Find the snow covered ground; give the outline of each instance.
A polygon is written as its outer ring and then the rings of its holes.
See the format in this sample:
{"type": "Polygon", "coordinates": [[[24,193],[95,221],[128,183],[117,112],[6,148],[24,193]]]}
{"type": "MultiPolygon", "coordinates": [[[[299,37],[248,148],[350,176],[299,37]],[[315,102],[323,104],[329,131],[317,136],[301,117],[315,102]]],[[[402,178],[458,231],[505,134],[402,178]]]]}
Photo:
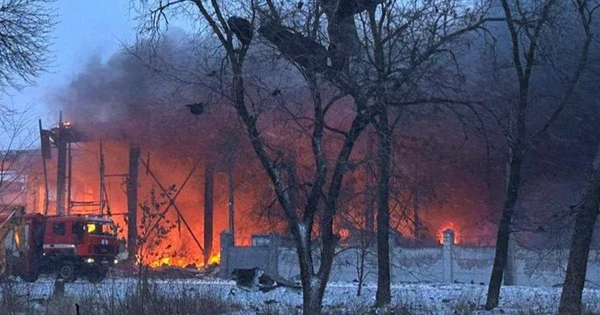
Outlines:
{"type": "MultiPolygon", "coordinates": [[[[394,309],[403,309],[412,314],[468,314],[477,313],[550,314],[555,312],[560,296],[560,288],[542,287],[503,287],[501,294],[500,307],[493,312],[482,312],[487,286],[467,284],[399,284],[392,287],[394,309]]],[[[206,295],[243,306],[243,313],[255,313],[264,310],[267,305],[269,309],[282,310],[299,309],[301,304],[301,293],[297,290],[286,288],[278,288],[269,292],[248,292],[237,288],[234,282],[217,279],[172,279],[168,280],[151,280],[151,288],[162,294],[173,296],[193,295],[197,294],[206,295]]],[[[365,285],[361,297],[356,296],[357,286],[353,283],[331,283],[328,287],[324,303],[325,307],[333,313],[365,313],[374,300],[376,286],[372,284],[365,285]]],[[[136,288],[136,278],[109,278],[96,286],[84,281],[79,281],[65,285],[65,295],[75,299],[94,296],[104,299],[122,299],[136,288]]],[[[54,279],[44,278],[33,284],[20,282],[15,285],[15,292],[32,298],[46,299],[52,295],[54,279]]],[[[584,294],[584,301],[587,312],[600,314],[600,290],[585,289],[584,294]]]]}

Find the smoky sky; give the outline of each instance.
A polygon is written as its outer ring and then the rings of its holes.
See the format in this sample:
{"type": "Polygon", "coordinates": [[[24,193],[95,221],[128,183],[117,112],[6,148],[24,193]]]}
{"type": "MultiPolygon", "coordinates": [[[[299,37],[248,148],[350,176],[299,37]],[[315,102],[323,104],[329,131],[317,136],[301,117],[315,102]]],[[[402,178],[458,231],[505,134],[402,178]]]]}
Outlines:
{"type": "MultiPolygon", "coordinates": [[[[224,134],[234,134],[237,139],[246,139],[245,131],[228,103],[227,89],[218,78],[228,75],[226,61],[208,40],[201,43],[188,40],[193,38],[179,29],[166,34],[160,45],[151,49],[144,43],[115,54],[105,61],[97,57],[91,58],[69,84],[50,95],[51,110],[63,110],[65,118],[82,125],[90,137],[101,133],[106,137],[149,142],[164,149],[194,147],[192,153],[207,152],[196,149],[204,143],[220,144],[224,134]],[[184,105],[199,102],[205,103],[207,115],[194,117],[184,105]]],[[[496,34],[494,50],[488,49],[486,38],[474,36],[461,57],[462,73],[466,82],[459,88],[461,97],[479,102],[473,109],[460,108],[455,110],[427,107],[412,109],[415,113],[396,131],[400,134],[431,138],[432,146],[441,145],[446,157],[435,162],[425,161],[423,166],[431,173],[447,171],[443,177],[444,185],[452,185],[452,173],[459,172],[482,185],[488,184],[491,194],[501,195],[504,181],[503,176],[506,160],[506,141],[499,118],[506,114],[514,103],[515,85],[512,67],[501,67],[510,62],[510,49],[501,24],[491,28],[496,34]]],[[[525,169],[524,208],[536,208],[539,198],[527,198],[527,194],[534,196],[545,182],[565,182],[578,185],[584,182],[599,139],[600,128],[598,124],[596,74],[591,65],[569,105],[528,157],[525,169]]],[[[252,50],[248,63],[249,100],[262,104],[258,111],[280,110],[281,98],[309,100],[301,76],[288,64],[268,53],[264,46],[252,50]]],[[[532,83],[533,95],[529,114],[532,130],[544,123],[555,104],[563,82],[557,73],[572,68],[573,64],[569,49],[555,49],[551,51],[556,61],[553,66],[536,68],[532,83]]],[[[575,201],[572,195],[564,196],[557,194],[559,209],[575,201]]],[[[491,202],[491,213],[500,213],[498,203],[491,202]]],[[[270,120],[269,124],[277,124],[278,120],[270,120]]],[[[599,53],[595,46],[592,55],[599,53]]],[[[252,152],[246,151],[246,156],[252,156],[252,152]]]]}

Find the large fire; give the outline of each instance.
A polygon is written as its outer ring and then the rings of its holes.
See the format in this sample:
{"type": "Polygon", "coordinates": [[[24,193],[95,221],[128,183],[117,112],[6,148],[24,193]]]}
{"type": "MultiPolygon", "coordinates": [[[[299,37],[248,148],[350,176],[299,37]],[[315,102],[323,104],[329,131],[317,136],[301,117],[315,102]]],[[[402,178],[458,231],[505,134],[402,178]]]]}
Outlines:
{"type": "MultiPolygon", "coordinates": [[[[204,248],[212,248],[207,265],[220,262],[219,245],[221,231],[228,230],[228,195],[227,176],[224,176],[222,168],[217,168],[214,178],[214,210],[212,247],[204,245],[203,187],[204,170],[202,165],[192,172],[194,164],[205,164],[183,157],[179,157],[146,147],[141,158],[149,164],[149,170],[140,165],[138,189],[138,236],[145,231],[141,221],[143,216],[152,221],[145,224],[147,230],[151,231],[147,242],[150,247],[142,252],[144,264],[153,267],[169,266],[186,267],[204,267],[204,254],[194,239],[198,240],[204,248]],[[143,214],[142,204],[151,204],[151,191],[155,192],[157,204],[154,213],[143,214]],[[160,186],[171,187],[178,196],[171,195],[172,201],[161,192],[160,186]],[[158,242],[156,235],[159,230],[164,234],[158,242]],[[181,185],[189,175],[191,176],[185,186],[181,185]],[[183,221],[188,224],[189,230],[183,221]]],[[[99,189],[100,175],[98,168],[100,153],[100,141],[78,143],[73,148],[73,157],[71,187],[71,214],[99,214],[98,202],[100,194],[99,189]]],[[[128,169],[128,143],[119,141],[102,141],[102,147],[106,170],[104,180],[106,200],[103,213],[111,216],[119,228],[119,238],[123,239],[127,238],[127,197],[125,191],[126,174],[128,169]]],[[[268,231],[247,219],[258,193],[254,185],[248,185],[244,174],[241,170],[236,173],[235,207],[237,218],[235,223],[237,244],[244,244],[250,233],[263,233],[268,231]]],[[[51,194],[55,181],[56,164],[48,163],[49,184],[51,194]]],[[[37,200],[33,206],[40,212],[43,207],[43,185],[37,194],[37,200]]],[[[54,212],[55,205],[50,195],[50,213],[54,212]]]]}
{"type": "MultiPolygon", "coordinates": [[[[278,230],[284,220],[282,215],[272,215],[278,209],[268,181],[260,165],[247,148],[248,144],[239,136],[220,137],[217,132],[224,130],[217,125],[210,128],[215,133],[211,136],[201,137],[192,136],[202,133],[195,129],[183,136],[178,131],[168,135],[173,141],[156,141],[152,134],[139,134],[143,127],[125,124],[130,130],[120,131],[124,134],[135,134],[141,144],[143,162],[139,168],[138,201],[140,205],[149,203],[152,191],[156,192],[158,214],[165,211],[159,222],[168,227],[168,232],[152,250],[144,252],[143,261],[151,267],[171,266],[184,267],[204,265],[203,253],[199,245],[211,249],[208,264],[219,263],[220,257],[218,251],[221,231],[229,230],[227,156],[234,153],[235,237],[237,245],[249,245],[252,233],[284,232],[285,228],[278,230]],[[214,190],[213,197],[214,211],[212,244],[204,244],[204,165],[212,162],[214,169],[214,190]],[[174,194],[168,196],[162,193],[162,187],[169,187],[174,194]],[[221,141],[233,141],[225,147],[221,141]]],[[[449,228],[455,231],[455,243],[486,245],[492,240],[488,237],[481,237],[482,230],[466,233],[466,227],[475,226],[478,210],[486,206],[485,201],[467,198],[471,195],[485,195],[479,189],[480,185],[457,172],[443,179],[434,171],[427,183],[437,188],[436,193],[446,197],[443,201],[433,198],[433,194],[421,188],[420,199],[415,199],[413,188],[400,187],[392,193],[391,204],[393,230],[405,238],[420,239],[424,235],[430,242],[443,241],[442,232],[449,228]],[[420,221],[414,220],[418,209],[420,221]]],[[[70,208],[73,214],[98,214],[98,197],[104,195],[107,200],[104,214],[109,214],[120,228],[119,238],[127,237],[127,202],[125,187],[128,164],[129,141],[125,139],[113,139],[113,135],[102,135],[104,128],[92,128],[88,133],[99,133],[93,141],[76,143],[73,148],[70,208]],[[100,139],[110,139],[102,141],[103,158],[105,163],[104,193],[100,195],[99,184],[100,139]]],[[[347,175],[348,180],[339,205],[347,209],[340,209],[339,233],[343,239],[356,240],[352,235],[356,229],[367,229],[364,215],[351,216],[365,210],[364,188],[367,180],[364,174],[358,171],[347,175]]],[[[311,160],[299,152],[294,153],[298,163],[311,160]]],[[[56,164],[49,163],[48,174],[56,174],[56,164]]],[[[41,210],[41,191],[38,195],[36,208],[41,210]]],[[[56,184],[54,176],[49,176],[51,189],[56,184]]],[[[360,138],[359,150],[369,140],[360,138]]],[[[143,216],[141,206],[138,210],[138,222],[143,216]]],[[[287,145],[283,140],[277,145],[287,145]]]]}
{"type": "MultiPolygon", "coordinates": [[[[150,165],[149,170],[139,165],[138,204],[149,202],[152,189],[161,194],[158,185],[175,188],[176,200],[160,198],[161,210],[174,203],[162,220],[165,225],[173,227],[163,241],[143,257],[153,266],[203,264],[204,258],[200,247],[211,248],[210,261],[217,262],[221,231],[229,230],[228,191],[228,162],[233,164],[235,200],[235,244],[249,246],[252,233],[286,232],[287,227],[265,171],[257,159],[245,128],[227,99],[210,86],[221,86],[220,78],[204,78],[206,85],[180,84],[159,76],[142,61],[127,55],[115,55],[105,63],[92,63],[57,94],[56,108],[65,109],[64,119],[78,118],[68,127],[80,129],[85,136],[85,141],[73,143],[71,213],[97,214],[100,195],[107,196],[106,210],[120,227],[119,238],[127,237],[126,175],[128,171],[128,150],[131,144],[140,146],[142,159],[150,165]],[[208,161],[214,168],[212,244],[204,244],[204,166],[208,161]],[[100,141],[103,142],[106,178],[104,195],[99,190],[100,141]],[[202,116],[191,115],[187,103],[206,102],[202,116]],[[193,167],[200,159],[200,166],[183,185],[193,167]]],[[[437,124],[425,124],[424,119],[416,119],[394,134],[390,205],[392,232],[400,240],[425,238],[430,243],[435,243],[445,228],[452,227],[460,244],[491,244],[495,236],[481,222],[494,217],[494,202],[488,196],[490,191],[504,191],[504,182],[489,190],[483,178],[491,175],[484,162],[489,162],[489,156],[478,156],[480,142],[465,143],[452,136],[463,132],[449,132],[449,128],[455,128],[455,120],[436,116],[437,124]]],[[[257,100],[255,111],[257,127],[267,143],[266,149],[276,163],[295,170],[301,187],[296,198],[300,208],[307,188],[314,179],[314,160],[309,130],[314,126],[311,121],[297,118],[313,115],[313,98],[299,81],[299,74],[276,67],[271,74],[261,67],[257,77],[276,79],[278,93],[264,98],[248,89],[248,97],[257,100]]],[[[343,239],[355,240],[355,230],[376,231],[376,214],[363,220],[367,192],[376,186],[376,163],[364,162],[376,160],[377,140],[375,131],[369,126],[358,139],[348,164],[335,223],[343,239]]],[[[327,106],[327,126],[322,143],[326,161],[335,161],[343,142],[335,130],[347,130],[353,116],[354,102],[348,97],[327,106]]],[[[55,210],[56,152],[55,148],[48,166],[50,213],[55,210]]],[[[40,165],[32,182],[38,185],[34,203],[33,211],[43,212],[44,182],[40,165]]],[[[179,54],[183,65],[197,57],[179,54]]],[[[499,179],[504,172],[502,167],[494,171],[499,179]]],[[[323,97],[330,99],[330,90],[325,87],[323,97]]],[[[138,220],[143,216],[138,208],[138,220]]],[[[190,67],[199,66],[193,61],[190,67]]]]}
{"type": "MultiPolygon", "coordinates": [[[[149,262],[148,265],[153,268],[157,268],[167,266],[186,268],[192,267],[196,268],[200,268],[205,266],[202,259],[196,260],[191,259],[187,257],[162,257],[162,258],[149,262]]],[[[218,264],[220,261],[220,253],[211,256],[208,261],[207,265],[218,264]]]]}

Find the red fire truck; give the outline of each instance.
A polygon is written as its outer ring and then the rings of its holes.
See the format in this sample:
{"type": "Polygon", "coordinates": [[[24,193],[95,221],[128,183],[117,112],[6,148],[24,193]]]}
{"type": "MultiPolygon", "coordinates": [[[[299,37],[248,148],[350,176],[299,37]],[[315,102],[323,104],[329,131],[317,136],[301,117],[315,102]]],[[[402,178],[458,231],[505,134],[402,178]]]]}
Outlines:
{"type": "MultiPolygon", "coordinates": [[[[74,281],[79,277],[85,278],[89,281],[96,283],[104,279],[110,267],[118,262],[119,243],[116,226],[111,220],[99,217],[83,216],[47,216],[39,214],[26,214],[24,220],[23,237],[13,237],[19,244],[23,240],[22,244],[14,247],[19,251],[10,255],[6,254],[6,260],[7,267],[11,274],[21,277],[24,281],[33,282],[37,280],[40,274],[54,274],[68,282],[74,281]]],[[[0,216],[0,222],[6,222],[9,216],[0,216]]]]}

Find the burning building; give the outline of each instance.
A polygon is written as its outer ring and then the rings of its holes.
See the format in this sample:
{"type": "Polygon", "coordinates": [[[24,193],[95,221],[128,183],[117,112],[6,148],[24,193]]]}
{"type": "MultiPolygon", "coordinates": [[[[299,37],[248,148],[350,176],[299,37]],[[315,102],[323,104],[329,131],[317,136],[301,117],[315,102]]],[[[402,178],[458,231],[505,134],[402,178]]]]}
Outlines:
{"type": "Polygon", "coordinates": [[[0,153],[1,162],[0,167],[0,210],[4,211],[16,205],[20,206],[24,206],[29,209],[41,209],[44,198],[43,195],[42,172],[35,167],[41,163],[41,157],[38,150],[11,150],[0,153]]]}
{"type": "MultiPolygon", "coordinates": [[[[118,130],[120,124],[86,124],[60,122],[56,127],[42,131],[42,140],[47,133],[48,145],[42,141],[43,163],[38,163],[37,167],[45,168],[49,179],[47,189],[49,193],[45,205],[35,207],[33,211],[38,212],[109,216],[119,224],[121,237],[129,239],[130,249],[141,254],[145,262],[155,267],[162,264],[195,265],[218,261],[218,250],[213,249],[212,230],[216,233],[233,225],[227,217],[234,204],[241,205],[248,202],[252,190],[234,192],[232,156],[224,162],[212,159],[209,154],[197,154],[196,149],[189,152],[182,150],[164,150],[164,146],[155,147],[152,138],[138,138],[137,145],[131,137],[117,136],[127,134],[127,130],[118,130]]],[[[200,149],[203,143],[197,143],[200,149]]]]}
{"type": "MultiPolygon", "coordinates": [[[[215,63],[197,64],[188,51],[197,51],[168,40],[161,49],[182,51],[181,59],[171,60],[178,73],[207,73],[203,78],[188,77],[177,80],[159,74],[142,60],[133,56],[118,54],[106,61],[92,60],[68,86],[50,97],[54,110],[64,109],[64,120],[74,122],[69,126],[81,137],[68,145],[64,169],[66,181],[64,210],[73,213],[91,213],[109,215],[119,223],[121,238],[144,238],[144,242],[155,244],[142,256],[152,264],[200,264],[217,260],[220,231],[234,230],[235,244],[249,244],[253,233],[286,232],[286,223],[264,170],[256,158],[244,128],[231,108],[214,74],[221,61],[218,57],[206,57],[215,63]],[[130,233],[134,222],[137,229],[137,236],[130,233]],[[145,235],[161,231],[160,236],[145,235]],[[184,106],[203,103],[201,107],[184,106]]],[[[497,208],[493,193],[501,184],[488,185],[484,177],[485,159],[472,152],[483,152],[477,143],[448,138],[448,128],[458,128],[444,122],[444,129],[426,128],[412,124],[396,136],[392,180],[392,223],[398,242],[422,242],[438,244],[439,233],[450,226],[456,230],[458,242],[486,245],[493,243],[494,235],[490,222],[497,208]]],[[[311,175],[304,170],[311,167],[310,140],[306,135],[302,114],[310,111],[311,98],[299,75],[289,67],[266,70],[257,64],[250,64],[247,72],[257,77],[251,98],[258,99],[261,135],[269,140],[271,153],[281,161],[295,166],[301,179],[311,175]],[[290,112],[295,113],[295,119],[290,119],[290,112]]],[[[372,137],[370,130],[360,137],[351,158],[335,224],[337,232],[350,242],[363,231],[374,232],[372,137]]],[[[59,197],[52,193],[61,184],[56,179],[58,172],[58,148],[54,146],[47,161],[48,187],[48,212],[57,211],[59,197]]],[[[333,106],[328,115],[332,127],[348,124],[350,113],[341,106],[333,106]]],[[[331,148],[325,148],[330,156],[338,145],[335,132],[328,132],[325,137],[331,148]]],[[[45,207],[38,202],[34,211],[43,212],[45,207]]],[[[44,186],[44,179],[36,181],[38,186],[44,186]]],[[[39,165],[35,173],[44,174],[39,165]]]]}
{"type": "MultiPolygon", "coordinates": [[[[198,265],[219,261],[218,244],[221,230],[234,230],[237,245],[249,244],[251,234],[273,232],[285,233],[285,222],[277,206],[268,182],[244,140],[243,135],[222,125],[179,135],[172,134],[172,143],[164,142],[156,134],[139,132],[135,123],[61,123],[48,131],[52,146],[42,145],[42,151],[47,159],[32,168],[39,177],[44,172],[40,168],[44,163],[48,177],[48,198],[46,202],[38,202],[32,211],[54,213],[108,215],[119,224],[121,237],[136,241],[134,250],[151,266],[170,265],[186,266],[191,264],[198,265]],[[57,142],[57,133],[69,131],[69,140],[61,147],[57,142]],[[58,162],[61,155],[66,162],[58,162]]],[[[467,228],[479,218],[467,215],[461,216],[460,212],[483,206],[481,202],[469,203],[469,196],[461,193],[468,190],[459,184],[471,185],[466,178],[459,178],[457,173],[449,179],[454,182],[450,191],[444,191],[445,180],[437,178],[405,180],[411,171],[405,160],[401,169],[395,170],[398,186],[394,188],[393,207],[393,219],[397,242],[421,244],[438,242],[438,233],[449,227],[458,232],[457,241],[472,244],[489,245],[492,239],[486,230],[480,228],[472,235],[467,228]],[[439,194],[456,196],[455,200],[442,200],[439,195],[431,195],[430,190],[437,190],[439,194]]],[[[368,207],[370,174],[366,168],[352,173],[346,182],[336,227],[345,242],[351,243],[358,233],[365,230],[373,233],[373,209],[368,207]]],[[[399,146],[415,145],[420,141],[412,137],[402,136],[397,139],[399,146]]],[[[43,180],[37,179],[39,197],[44,194],[43,180]]],[[[368,153],[358,150],[356,160],[368,158],[368,153]]],[[[307,158],[299,151],[295,156],[299,162],[307,158]]],[[[367,136],[361,140],[361,147],[368,147],[368,140],[367,136]]],[[[180,119],[184,120],[191,116],[182,110],[180,119]]],[[[430,172],[421,171],[423,178],[431,176],[430,172]]],[[[221,119],[213,119],[206,124],[214,124],[221,119]]],[[[207,128],[203,123],[197,128],[207,128]]]]}

